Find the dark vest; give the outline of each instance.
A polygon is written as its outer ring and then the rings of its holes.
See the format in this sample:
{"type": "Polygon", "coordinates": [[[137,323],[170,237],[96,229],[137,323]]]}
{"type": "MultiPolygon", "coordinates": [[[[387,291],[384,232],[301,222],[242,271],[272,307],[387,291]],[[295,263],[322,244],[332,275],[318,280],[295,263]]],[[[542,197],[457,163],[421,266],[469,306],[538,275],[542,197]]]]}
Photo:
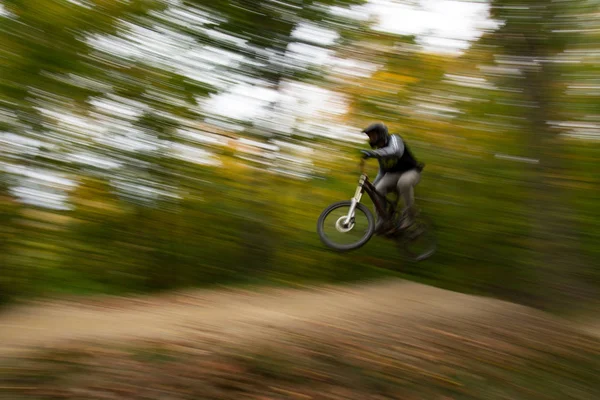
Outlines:
{"type": "Polygon", "coordinates": [[[410,150],[407,144],[403,140],[404,146],[404,151],[402,157],[393,157],[385,159],[380,159],[380,164],[384,172],[405,172],[413,169],[417,169],[418,165],[417,161],[410,150]]]}

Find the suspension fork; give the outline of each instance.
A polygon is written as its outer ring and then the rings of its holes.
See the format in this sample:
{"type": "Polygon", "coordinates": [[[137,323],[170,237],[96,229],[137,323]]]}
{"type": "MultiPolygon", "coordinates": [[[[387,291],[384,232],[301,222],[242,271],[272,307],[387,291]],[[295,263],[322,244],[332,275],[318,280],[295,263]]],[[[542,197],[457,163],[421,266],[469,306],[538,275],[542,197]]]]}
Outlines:
{"type": "Polygon", "coordinates": [[[362,197],[364,190],[364,184],[367,178],[365,174],[362,174],[360,178],[359,177],[359,182],[355,192],[355,194],[351,200],[351,205],[348,213],[345,220],[345,224],[349,224],[355,215],[355,210],[356,206],[360,201],[362,197]]]}

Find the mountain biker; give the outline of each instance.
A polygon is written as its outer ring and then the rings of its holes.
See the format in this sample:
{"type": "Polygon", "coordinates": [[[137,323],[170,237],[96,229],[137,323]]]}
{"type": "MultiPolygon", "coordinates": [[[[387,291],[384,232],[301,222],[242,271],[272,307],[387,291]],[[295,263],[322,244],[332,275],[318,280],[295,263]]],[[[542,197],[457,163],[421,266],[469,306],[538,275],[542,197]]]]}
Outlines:
{"type": "MultiPolygon", "coordinates": [[[[364,158],[377,158],[379,162],[379,171],[373,183],[377,191],[385,196],[391,191],[395,191],[404,201],[403,217],[400,227],[402,229],[410,226],[413,222],[416,215],[414,204],[414,187],[419,183],[423,164],[416,161],[408,147],[399,135],[390,135],[386,126],[381,123],[373,123],[362,131],[369,137],[369,144],[373,150],[361,150],[364,158]]],[[[385,222],[377,212],[377,221],[374,232],[380,233],[385,222]]]]}

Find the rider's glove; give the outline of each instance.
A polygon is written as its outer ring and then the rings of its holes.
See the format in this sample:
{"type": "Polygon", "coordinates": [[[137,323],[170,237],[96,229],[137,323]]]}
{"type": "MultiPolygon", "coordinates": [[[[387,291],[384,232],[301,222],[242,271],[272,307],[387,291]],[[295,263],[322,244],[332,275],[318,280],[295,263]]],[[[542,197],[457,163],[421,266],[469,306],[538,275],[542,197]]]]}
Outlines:
{"type": "Polygon", "coordinates": [[[361,150],[363,160],[364,159],[375,157],[374,153],[371,151],[365,150],[361,150]]]}

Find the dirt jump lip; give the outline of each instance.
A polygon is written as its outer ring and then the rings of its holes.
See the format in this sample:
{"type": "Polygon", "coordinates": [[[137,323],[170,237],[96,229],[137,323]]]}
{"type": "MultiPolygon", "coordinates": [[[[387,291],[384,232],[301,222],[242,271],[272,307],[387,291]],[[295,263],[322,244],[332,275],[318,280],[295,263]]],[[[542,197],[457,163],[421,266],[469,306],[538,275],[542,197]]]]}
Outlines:
{"type": "Polygon", "coordinates": [[[0,355],[15,355],[40,346],[52,346],[73,341],[92,341],[123,342],[140,339],[185,340],[192,337],[223,338],[233,342],[259,339],[269,335],[267,327],[274,329],[295,329],[311,324],[328,324],[341,327],[358,326],[367,319],[384,322],[390,318],[410,320],[457,320],[472,321],[497,317],[508,318],[513,314],[552,317],[526,307],[488,298],[472,296],[401,280],[388,280],[348,286],[318,286],[306,289],[279,289],[269,288],[253,290],[193,290],[173,292],[167,295],[130,298],[102,297],[87,298],[82,302],[61,301],[38,305],[33,304],[17,306],[0,314],[0,355]]]}

